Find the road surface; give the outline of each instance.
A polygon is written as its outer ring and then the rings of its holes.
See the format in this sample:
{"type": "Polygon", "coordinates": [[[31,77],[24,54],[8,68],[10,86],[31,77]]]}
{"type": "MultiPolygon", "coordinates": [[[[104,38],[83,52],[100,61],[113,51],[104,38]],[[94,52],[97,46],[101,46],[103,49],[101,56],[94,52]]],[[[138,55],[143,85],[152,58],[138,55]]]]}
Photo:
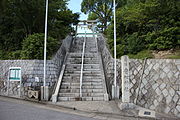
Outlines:
{"type": "Polygon", "coordinates": [[[1,101],[0,99],[0,120],[94,120],[96,119],[83,117],[76,115],[74,115],[50,109],[45,109],[38,106],[22,104],[6,101],[1,101]]]}

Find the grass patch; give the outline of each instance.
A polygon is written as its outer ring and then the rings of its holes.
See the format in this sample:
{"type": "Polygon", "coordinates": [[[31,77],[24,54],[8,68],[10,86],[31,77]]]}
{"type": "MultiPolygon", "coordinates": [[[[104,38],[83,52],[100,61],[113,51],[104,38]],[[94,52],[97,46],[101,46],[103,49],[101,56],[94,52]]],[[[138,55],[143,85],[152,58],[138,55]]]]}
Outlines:
{"type": "Polygon", "coordinates": [[[176,50],[174,54],[170,55],[167,56],[167,59],[180,59],[180,50],[176,50]]]}
{"type": "Polygon", "coordinates": [[[173,56],[168,56],[167,59],[180,59],[180,54],[179,56],[175,55],[171,55],[173,56]]]}
{"type": "Polygon", "coordinates": [[[154,58],[154,57],[150,50],[144,50],[142,51],[141,51],[136,54],[128,54],[129,58],[134,59],[141,59],[150,58],[154,58]]]}

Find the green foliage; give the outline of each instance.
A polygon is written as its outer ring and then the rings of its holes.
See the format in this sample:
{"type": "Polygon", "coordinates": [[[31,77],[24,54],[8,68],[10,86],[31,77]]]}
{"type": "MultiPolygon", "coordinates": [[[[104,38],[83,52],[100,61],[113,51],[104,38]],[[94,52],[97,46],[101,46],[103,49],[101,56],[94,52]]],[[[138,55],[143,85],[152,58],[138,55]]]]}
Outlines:
{"type": "MultiPolygon", "coordinates": [[[[35,33],[37,34],[30,35],[26,38],[23,41],[22,49],[21,54],[21,58],[24,59],[43,59],[44,51],[44,34],[43,34],[35,33]]],[[[48,37],[47,42],[47,58],[50,59],[52,55],[57,49],[59,45],[58,41],[55,39],[51,37],[48,37]]]]}
{"type": "MultiPolygon", "coordinates": [[[[81,4],[81,11],[86,14],[89,13],[90,13],[90,17],[91,16],[94,14],[96,14],[96,17],[97,15],[101,24],[99,27],[101,27],[101,30],[104,31],[107,29],[108,21],[109,23],[112,17],[113,7],[113,0],[83,0],[81,4]]],[[[116,0],[117,4],[117,6],[121,6],[119,5],[126,3],[125,1],[127,0],[116,0]]]]}
{"type": "Polygon", "coordinates": [[[180,55],[172,55],[170,56],[166,57],[169,59],[180,59],[180,55]]]}
{"type": "MultiPolygon", "coordinates": [[[[26,37],[35,33],[43,33],[44,31],[45,6],[45,0],[30,0],[32,1],[26,0],[1,0],[0,3],[0,47],[2,56],[0,56],[0,59],[19,59],[21,58],[19,54],[22,49],[22,43],[23,41],[26,37]]],[[[72,28],[71,29],[71,24],[77,24],[79,16],[79,14],[75,13],[73,14],[67,7],[67,1],[69,0],[51,0],[50,2],[49,0],[48,17],[48,36],[52,37],[58,41],[62,40],[65,36],[71,32],[72,28]]]]}
{"type": "Polygon", "coordinates": [[[140,52],[139,52],[136,54],[128,54],[129,58],[136,59],[141,59],[150,58],[154,58],[154,57],[150,51],[148,50],[144,50],[140,52]]]}
{"type": "Polygon", "coordinates": [[[130,53],[135,54],[140,51],[144,49],[144,47],[143,38],[142,40],[139,36],[138,38],[138,33],[136,32],[131,35],[128,35],[125,39],[126,42],[127,40],[127,46],[129,54],[130,53]]]}
{"type": "Polygon", "coordinates": [[[9,59],[21,59],[21,52],[23,51],[19,50],[15,50],[17,51],[13,51],[8,54],[9,59]]]}
{"type": "Polygon", "coordinates": [[[92,12],[93,13],[89,13],[88,16],[88,20],[94,20],[98,19],[98,18],[97,14],[96,14],[92,12]]]}
{"type": "MultiPolygon", "coordinates": [[[[121,43],[120,41],[119,43],[117,39],[117,45],[125,46],[124,48],[126,52],[123,53],[125,54],[136,54],[141,51],[145,49],[160,50],[172,49],[180,46],[180,24],[179,20],[180,16],[180,1],[172,0],[128,0],[126,5],[119,7],[116,13],[117,19],[117,38],[121,38],[121,43]]],[[[111,21],[111,25],[108,28],[107,32],[107,36],[109,40],[113,39],[113,21],[111,21]]],[[[110,48],[113,49],[113,45],[110,45],[110,48]]]]}
{"type": "Polygon", "coordinates": [[[161,30],[157,31],[155,31],[147,33],[146,38],[145,40],[149,43],[148,47],[151,49],[159,50],[170,49],[176,47],[178,45],[180,45],[178,42],[178,36],[176,35],[180,34],[180,28],[176,27],[172,27],[168,28],[165,28],[161,30]]]}

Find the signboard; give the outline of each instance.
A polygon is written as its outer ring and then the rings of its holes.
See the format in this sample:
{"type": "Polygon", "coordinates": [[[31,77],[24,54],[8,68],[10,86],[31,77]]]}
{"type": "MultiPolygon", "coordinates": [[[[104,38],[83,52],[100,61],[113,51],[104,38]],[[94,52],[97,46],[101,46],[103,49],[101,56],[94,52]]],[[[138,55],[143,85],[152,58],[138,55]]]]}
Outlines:
{"type": "Polygon", "coordinates": [[[19,85],[17,86],[19,89],[19,98],[21,95],[21,81],[22,83],[21,78],[21,67],[10,67],[9,70],[8,80],[8,84],[7,89],[8,87],[7,92],[8,96],[9,94],[9,90],[12,90],[9,88],[13,86],[10,85],[13,84],[15,82],[19,82],[19,85]]]}
{"type": "Polygon", "coordinates": [[[9,80],[12,81],[21,81],[21,68],[19,67],[12,67],[8,70],[10,71],[9,76],[9,80]]]}

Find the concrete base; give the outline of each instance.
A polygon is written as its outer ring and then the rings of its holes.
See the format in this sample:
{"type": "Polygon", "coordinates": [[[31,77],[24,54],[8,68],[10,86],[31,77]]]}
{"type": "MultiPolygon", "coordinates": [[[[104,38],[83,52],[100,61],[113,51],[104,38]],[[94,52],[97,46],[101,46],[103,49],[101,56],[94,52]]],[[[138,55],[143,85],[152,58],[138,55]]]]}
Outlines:
{"type": "Polygon", "coordinates": [[[49,86],[44,86],[46,87],[42,86],[41,87],[41,100],[49,101],[50,95],[50,90],[49,86]]]}
{"type": "Polygon", "coordinates": [[[138,116],[145,117],[155,118],[155,111],[151,110],[138,106],[133,103],[118,103],[118,108],[119,106],[120,110],[132,110],[136,111],[137,114],[138,112],[138,116]]]}
{"type": "Polygon", "coordinates": [[[106,94],[104,94],[104,101],[109,101],[109,96],[106,92],[106,94]]]}
{"type": "Polygon", "coordinates": [[[41,86],[41,92],[40,90],[41,94],[41,100],[44,100],[44,86],[41,86]]]}
{"type": "Polygon", "coordinates": [[[55,103],[57,102],[57,95],[53,94],[52,97],[52,102],[55,103]]]}
{"type": "Polygon", "coordinates": [[[116,86],[116,88],[113,84],[112,86],[112,99],[118,98],[119,100],[119,86],[116,86]]]}

